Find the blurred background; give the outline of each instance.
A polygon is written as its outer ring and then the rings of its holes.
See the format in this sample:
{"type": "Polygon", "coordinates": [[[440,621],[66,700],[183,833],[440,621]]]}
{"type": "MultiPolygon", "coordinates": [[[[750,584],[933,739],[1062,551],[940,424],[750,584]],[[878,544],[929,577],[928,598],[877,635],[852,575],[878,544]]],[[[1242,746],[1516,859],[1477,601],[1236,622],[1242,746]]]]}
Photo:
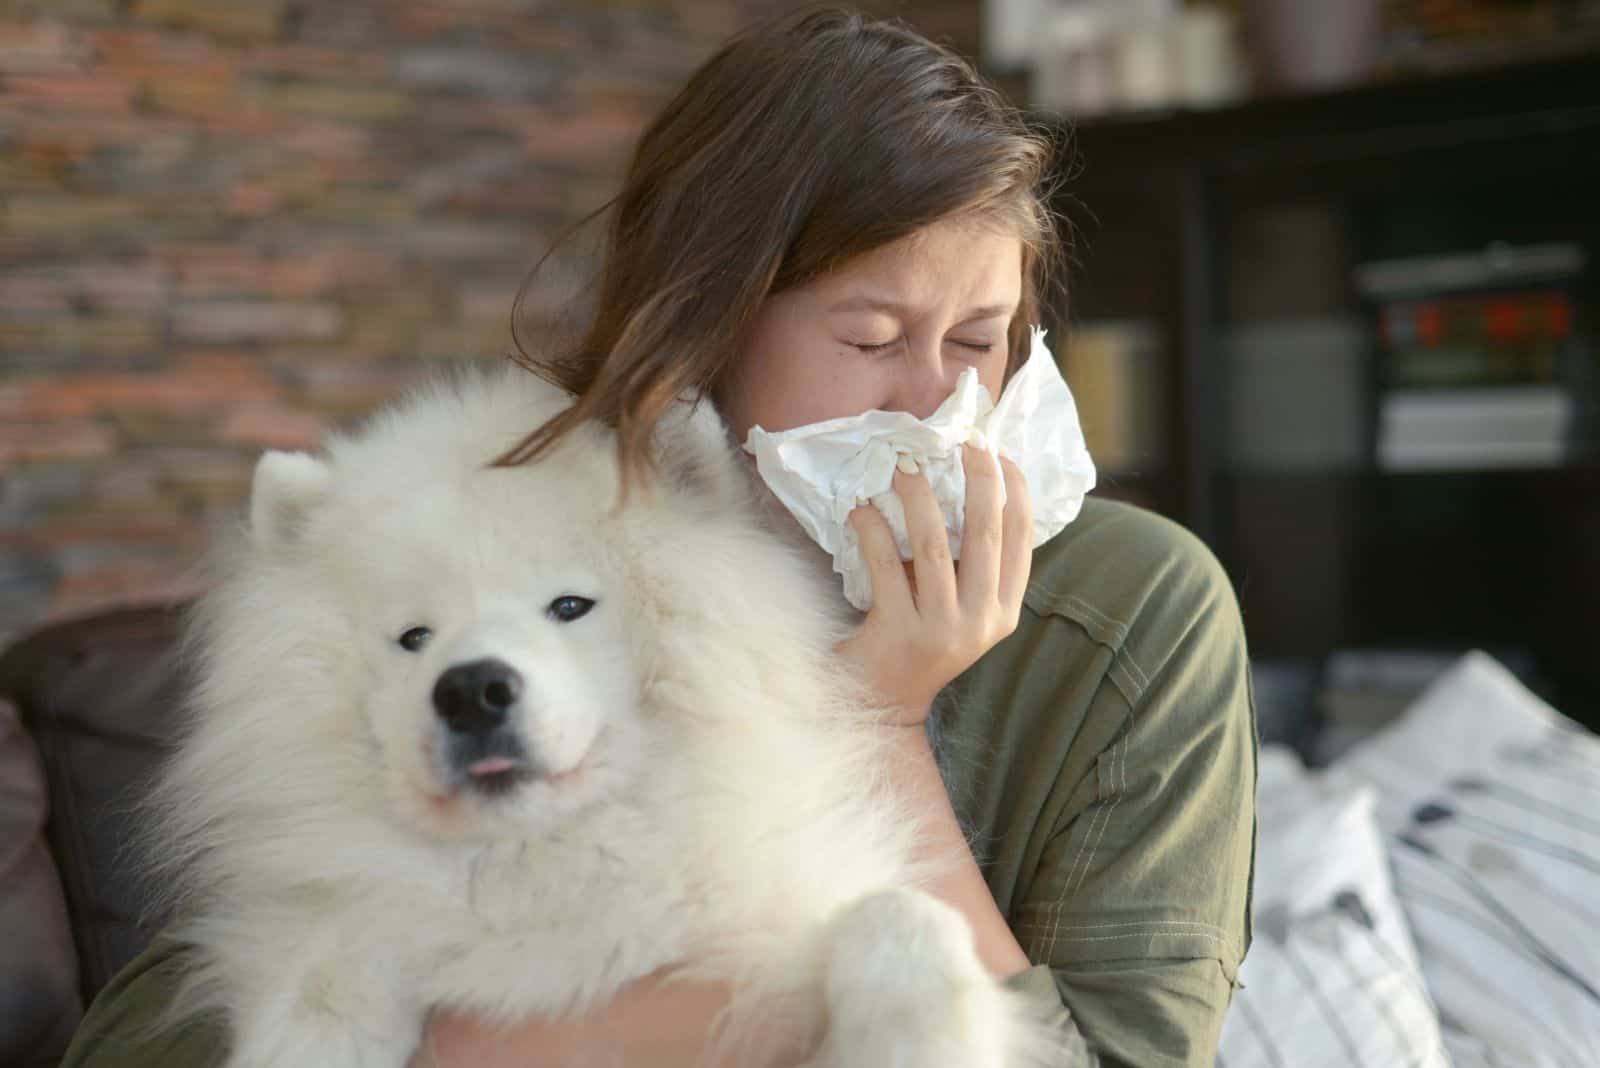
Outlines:
{"type": "MultiPolygon", "coordinates": [[[[1076,231],[1070,302],[1047,316],[1103,476],[1100,492],[1140,502],[1185,523],[1212,544],[1239,588],[1255,662],[1264,733],[1336,746],[1381,722],[1462,649],[1488,648],[1565,712],[1592,725],[1600,719],[1600,438],[1597,415],[1595,256],[1600,255],[1600,3],[1595,0],[1252,0],[1194,5],[1167,0],[928,0],[870,4],[969,54],[1034,119],[1073,130],[1062,210],[1076,231]]],[[[0,0],[0,644],[46,622],[189,593],[189,568],[217,526],[234,522],[262,448],[308,448],[445,361],[500,358],[510,347],[511,300],[529,268],[564,230],[612,194],[633,137],[694,66],[741,24],[786,5],[764,0],[0,0]]],[[[570,307],[594,263],[572,244],[546,264],[525,308],[528,339],[570,307]]]]}
{"type": "Polygon", "coordinates": [[[1397,712],[1466,648],[1484,648],[1567,715],[1600,727],[1600,438],[1594,329],[1600,304],[1600,4],[1567,2],[1430,0],[1054,3],[989,4],[988,63],[1006,69],[1036,110],[1073,123],[1077,155],[1063,210],[1079,230],[1065,363],[1108,494],[1139,501],[1181,520],[1216,549],[1241,594],[1264,736],[1299,742],[1308,758],[1324,762],[1397,712]]]}

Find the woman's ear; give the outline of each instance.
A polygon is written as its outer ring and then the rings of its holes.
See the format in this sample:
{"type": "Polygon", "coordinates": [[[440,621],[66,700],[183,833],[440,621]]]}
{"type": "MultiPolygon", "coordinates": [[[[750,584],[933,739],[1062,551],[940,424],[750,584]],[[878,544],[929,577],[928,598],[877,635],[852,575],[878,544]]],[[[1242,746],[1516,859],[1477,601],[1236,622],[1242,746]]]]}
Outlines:
{"type": "Polygon", "coordinates": [[[326,462],[303,452],[274,451],[267,451],[258,461],[253,473],[249,511],[250,536],[257,547],[269,550],[292,542],[302,529],[309,513],[329,495],[332,471],[326,462]]]}

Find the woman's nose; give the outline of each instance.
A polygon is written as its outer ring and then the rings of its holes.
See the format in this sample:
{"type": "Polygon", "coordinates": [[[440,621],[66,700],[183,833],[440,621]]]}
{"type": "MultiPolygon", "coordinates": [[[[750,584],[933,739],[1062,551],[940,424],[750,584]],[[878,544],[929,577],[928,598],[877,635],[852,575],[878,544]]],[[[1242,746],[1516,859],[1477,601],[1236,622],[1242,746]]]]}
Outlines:
{"type": "Polygon", "coordinates": [[[927,419],[954,390],[954,378],[949,376],[940,352],[936,348],[930,352],[915,351],[909,354],[896,379],[887,404],[889,410],[906,411],[921,419],[927,419]]]}

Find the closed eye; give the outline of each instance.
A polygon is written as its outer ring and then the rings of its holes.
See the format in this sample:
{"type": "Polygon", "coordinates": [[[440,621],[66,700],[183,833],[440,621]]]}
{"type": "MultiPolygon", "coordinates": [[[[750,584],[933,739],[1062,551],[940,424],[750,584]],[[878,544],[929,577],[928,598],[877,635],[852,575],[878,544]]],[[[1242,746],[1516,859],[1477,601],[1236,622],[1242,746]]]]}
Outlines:
{"type": "MultiPolygon", "coordinates": [[[[867,354],[876,354],[885,352],[899,345],[901,340],[897,339],[892,341],[879,344],[854,343],[859,350],[867,354]]],[[[980,343],[955,340],[950,343],[975,352],[984,353],[992,351],[994,347],[994,343],[980,343]]]]}

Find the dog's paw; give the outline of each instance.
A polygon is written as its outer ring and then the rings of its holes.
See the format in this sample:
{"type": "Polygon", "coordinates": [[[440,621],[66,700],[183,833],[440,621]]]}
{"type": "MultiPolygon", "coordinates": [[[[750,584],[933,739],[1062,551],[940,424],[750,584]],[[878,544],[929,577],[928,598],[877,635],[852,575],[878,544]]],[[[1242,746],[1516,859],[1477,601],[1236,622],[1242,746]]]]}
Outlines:
{"type": "Polygon", "coordinates": [[[1017,1021],[1012,996],[995,982],[979,960],[969,925],[958,911],[925,893],[908,889],[877,893],[845,908],[828,926],[822,981],[827,1023],[818,1068],[1011,1068],[1009,1054],[1017,1021]]]}

